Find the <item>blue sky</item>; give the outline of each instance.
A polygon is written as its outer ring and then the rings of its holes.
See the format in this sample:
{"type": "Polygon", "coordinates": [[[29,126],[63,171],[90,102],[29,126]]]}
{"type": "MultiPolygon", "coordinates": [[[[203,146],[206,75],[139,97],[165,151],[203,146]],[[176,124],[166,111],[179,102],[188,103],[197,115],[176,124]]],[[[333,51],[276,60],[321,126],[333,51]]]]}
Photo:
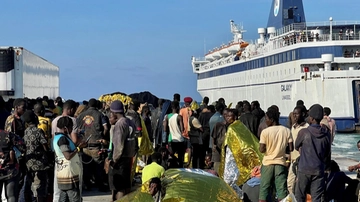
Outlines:
{"type": "MultiPolygon", "coordinates": [[[[172,95],[176,92],[180,93],[182,97],[191,96],[195,99],[201,101],[200,95],[196,92],[196,75],[192,73],[191,62],[191,56],[204,56],[204,39],[208,50],[227,42],[232,38],[229,26],[229,20],[233,19],[237,23],[242,23],[247,31],[244,38],[250,40],[258,39],[257,28],[266,26],[272,0],[183,0],[179,1],[161,0],[143,0],[139,1],[113,0],[58,0],[54,1],[42,0],[30,0],[10,1],[1,1],[1,21],[0,46],[21,46],[39,55],[60,67],[60,95],[67,99],[83,100],[93,97],[98,98],[101,94],[119,91],[129,93],[149,91],[159,97],[172,99],[172,95]]],[[[358,0],[345,0],[340,2],[333,0],[304,0],[305,14],[308,22],[319,21],[327,21],[331,15],[335,20],[358,20],[359,4],[358,0]]]]}

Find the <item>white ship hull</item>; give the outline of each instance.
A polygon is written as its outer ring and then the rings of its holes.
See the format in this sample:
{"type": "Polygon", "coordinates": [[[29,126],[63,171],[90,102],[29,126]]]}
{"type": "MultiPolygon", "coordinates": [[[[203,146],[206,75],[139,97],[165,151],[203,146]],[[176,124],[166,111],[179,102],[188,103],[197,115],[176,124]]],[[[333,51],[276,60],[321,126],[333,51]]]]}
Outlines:
{"type": "MultiPolygon", "coordinates": [[[[304,101],[306,106],[309,107],[313,104],[319,103],[332,109],[332,117],[341,122],[351,121],[344,127],[339,126],[339,130],[345,131],[354,129],[354,124],[356,122],[355,106],[360,106],[357,100],[358,96],[354,93],[356,90],[355,81],[360,82],[360,70],[344,71],[323,71],[311,72],[311,74],[320,76],[310,79],[310,73],[301,72],[301,68],[289,68],[289,66],[299,66],[299,63],[307,63],[311,61],[300,60],[299,61],[277,65],[266,68],[251,70],[245,72],[241,72],[210,78],[197,80],[198,90],[202,97],[208,96],[211,100],[216,100],[221,97],[225,98],[227,103],[233,103],[234,105],[239,101],[246,100],[250,101],[258,100],[261,104],[262,108],[266,109],[272,105],[277,105],[281,111],[281,120],[284,125],[289,114],[295,107],[296,101],[300,99],[304,101]],[[270,78],[266,78],[262,75],[277,75],[270,78]],[[309,80],[301,79],[306,73],[309,80]]],[[[360,59],[356,60],[360,63],[360,59]]]]}

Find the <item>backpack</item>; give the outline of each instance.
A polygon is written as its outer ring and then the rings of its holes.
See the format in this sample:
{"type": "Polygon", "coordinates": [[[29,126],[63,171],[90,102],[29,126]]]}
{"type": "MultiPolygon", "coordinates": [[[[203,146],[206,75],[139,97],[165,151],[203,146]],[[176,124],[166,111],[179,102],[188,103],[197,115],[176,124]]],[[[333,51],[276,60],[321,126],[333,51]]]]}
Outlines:
{"type": "Polygon", "coordinates": [[[49,143],[52,137],[51,134],[50,119],[42,117],[39,117],[39,121],[38,128],[42,130],[45,135],[46,138],[49,143]]]}

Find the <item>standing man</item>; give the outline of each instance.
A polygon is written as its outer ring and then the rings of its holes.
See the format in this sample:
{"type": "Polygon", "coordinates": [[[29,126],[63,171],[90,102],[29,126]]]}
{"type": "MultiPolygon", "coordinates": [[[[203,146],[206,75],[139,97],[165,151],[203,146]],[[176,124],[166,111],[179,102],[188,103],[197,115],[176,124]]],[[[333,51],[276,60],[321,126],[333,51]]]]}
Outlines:
{"type": "Polygon", "coordinates": [[[142,135],[142,129],[141,118],[137,111],[138,111],[140,106],[140,102],[136,101],[132,101],[129,106],[129,108],[127,112],[126,113],[126,117],[133,121],[136,127],[135,129],[135,133],[136,137],[141,137],[142,135]]]}
{"type": "Polygon", "coordinates": [[[79,129],[84,130],[86,140],[89,138],[87,147],[83,149],[83,156],[82,156],[84,171],[84,182],[88,189],[91,187],[91,178],[94,174],[96,184],[101,192],[106,188],[102,180],[105,175],[104,166],[104,162],[105,156],[101,154],[102,144],[100,141],[101,139],[105,139],[104,134],[103,119],[103,115],[98,109],[98,103],[96,99],[93,98],[89,100],[88,109],[80,114],[77,118],[77,125],[79,129]]]}
{"type": "MultiPolygon", "coordinates": [[[[265,116],[265,112],[261,109],[260,104],[258,101],[252,101],[251,104],[251,110],[252,114],[254,114],[257,118],[258,124],[257,128],[258,127],[260,123],[262,118],[265,116]]],[[[256,133],[255,135],[257,135],[256,133]]]]}
{"type": "Polygon", "coordinates": [[[330,154],[331,150],[331,138],[330,131],[325,127],[321,127],[320,123],[324,115],[324,111],[322,105],[316,104],[310,108],[309,113],[309,117],[310,127],[300,130],[295,144],[295,149],[299,151],[301,157],[299,161],[298,168],[298,172],[297,176],[298,180],[295,189],[295,194],[297,202],[305,202],[307,190],[310,186],[310,194],[313,202],[320,202],[324,192],[325,184],[325,178],[324,174],[326,165],[330,164],[331,158],[330,154]]]}
{"type": "MultiPolygon", "coordinates": [[[[24,133],[26,128],[24,122],[21,118],[21,117],[25,112],[27,108],[27,103],[24,99],[20,98],[19,98],[15,100],[14,101],[13,105],[14,109],[13,113],[9,116],[7,118],[5,124],[5,129],[7,132],[11,132],[22,138],[24,137],[24,133]]],[[[18,162],[19,164],[20,176],[19,185],[19,189],[16,191],[21,192],[20,197],[21,199],[23,195],[23,187],[25,180],[24,181],[27,171],[25,159],[26,158],[20,158],[22,159],[18,162]]],[[[20,193],[16,193],[17,196],[20,193]]]]}
{"type": "MultiPolygon", "coordinates": [[[[152,131],[151,133],[152,135],[149,135],[150,141],[154,143],[155,146],[155,138],[160,136],[162,135],[162,131],[159,130],[159,125],[158,127],[159,122],[161,122],[160,118],[161,116],[162,111],[162,107],[165,101],[163,99],[159,99],[158,102],[158,107],[154,110],[151,111],[151,125],[152,131]]],[[[150,131],[148,131],[149,133],[150,134],[150,131]]]]}
{"type": "Polygon", "coordinates": [[[185,97],[184,99],[185,107],[181,109],[180,110],[179,114],[182,118],[183,122],[184,130],[182,131],[186,148],[186,152],[188,155],[188,164],[190,164],[192,151],[191,146],[189,135],[190,128],[189,121],[189,120],[192,115],[192,111],[190,106],[193,100],[191,97],[185,97]]]}
{"type": "Polygon", "coordinates": [[[46,200],[48,189],[47,183],[48,181],[48,168],[49,170],[48,160],[46,152],[48,151],[48,142],[42,130],[37,127],[39,122],[37,117],[33,111],[29,110],[23,114],[23,119],[28,126],[25,132],[24,139],[26,146],[26,161],[27,171],[26,182],[24,190],[25,196],[25,201],[31,201],[31,190],[33,195],[37,200],[37,202],[45,202],[46,200]]]}
{"type": "Polygon", "coordinates": [[[324,119],[326,119],[328,121],[330,129],[331,137],[331,143],[333,143],[336,129],[336,125],[335,120],[329,117],[329,116],[331,113],[331,109],[328,107],[324,107],[324,119]]]}
{"type": "MultiPolygon", "coordinates": [[[[44,134],[48,144],[48,148],[52,148],[51,139],[52,141],[51,128],[51,121],[49,118],[45,117],[45,108],[40,101],[39,103],[35,104],[34,107],[34,113],[37,115],[39,124],[37,128],[41,129],[44,134]]],[[[55,153],[49,150],[45,151],[49,154],[48,157],[49,169],[47,170],[48,174],[48,182],[49,184],[53,184],[54,175],[55,153]]],[[[52,199],[53,197],[53,186],[49,186],[47,191],[48,195],[48,198],[52,199]]]]}
{"type": "MultiPolygon", "coordinates": [[[[216,124],[219,123],[224,122],[225,120],[223,116],[223,112],[225,108],[225,105],[221,103],[218,102],[215,106],[215,110],[216,110],[215,114],[210,118],[209,123],[210,133],[209,144],[209,148],[213,153],[216,152],[216,151],[213,152],[213,147],[214,149],[213,142],[214,142],[213,137],[213,130],[216,124]]],[[[220,162],[220,157],[218,153],[218,151],[217,153],[216,162],[220,162]]],[[[217,164],[217,171],[218,173],[219,164],[217,164]]],[[[212,158],[214,158],[214,154],[212,154],[212,158]]],[[[214,166],[215,168],[215,164],[214,162],[214,166]]]]}
{"type": "Polygon", "coordinates": [[[210,134],[210,127],[209,123],[211,118],[214,114],[211,110],[211,107],[215,107],[213,106],[208,106],[201,112],[198,119],[203,128],[202,136],[203,144],[203,150],[204,156],[205,156],[207,152],[211,152],[211,150],[209,150],[210,134]]]}
{"type": "Polygon", "coordinates": [[[164,131],[166,134],[167,130],[168,127],[169,131],[169,136],[168,141],[170,145],[171,149],[171,153],[173,156],[176,152],[178,155],[178,163],[179,167],[183,167],[184,160],[185,148],[183,133],[184,128],[183,123],[182,116],[178,114],[179,109],[180,107],[178,102],[174,100],[171,104],[172,112],[165,117],[164,124],[164,131]]]}
{"type": "Polygon", "coordinates": [[[207,108],[209,103],[209,98],[205,96],[206,97],[204,97],[199,109],[199,113],[203,112],[203,110],[207,108]]]}
{"type": "Polygon", "coordinates": [[[293,151],[293,140],[289,129],[279,124],[279,114],[273,107],[269,107],[267,111],[265,117],[268,128],[264,129],[261,134],[260,139],[260,152],[265,154],[263,160],[261,170],[261,178],[260,189],[259,202],[266,202],[267,197],[270,192],[272,187],[275,187],[279,202],[283,199],[288,195],[287,188],[287,177],[288,171],[286,161],[286,150],[288,146],[290,151],[293,151]]]}
{"type": "Polygon", "coordinates": [[[240,117],[240,121],[251,131],[253,135],[257,137],[257,132],[259,124],[258,123],[258,117],[255,116],[251,111],[251,106],[249,102],[248,101],[244,101],[243,104],[243,108],[244,112],[240,117]]]}
{"type": "Polygon", "coordinates": [[[124,111],[124,107],[122,102],[116,100],[111,104],[110,109],[116,116],[117,120],[115,124],[113,129],[112,148],[112,159],[110,159],[110,166],[108,175],[109,177],[109,185],[112,192],[112,200],[115,201],[121,198],[130,192],[132,179],[131,178],[131,173],[133,162],[133,158],[135,157],[137,150],[137,138],[135,135],[136,126],[131,120],[125,117],[124,111]]]}
{"type": "MultiPolygon", "coordinates": [[[[309,126],[309,124],[305,122],[305,120],[306,110],[304,106],[296,106],[293,111],[294,121],[296,121],[296,122],[291,128],[291,133],[294,141],[296,142],[297,137],[300,130],[309,126]]],[[[293,165],[296,160],[300,155],[301,154],[297,151],[295,150],[290,153],[290,164],[289,171],[287,180],[287,184],[289,193],[295,193],[294,187],[295,188],[296,177],[296,173],[293,172],[293,165]]]]}

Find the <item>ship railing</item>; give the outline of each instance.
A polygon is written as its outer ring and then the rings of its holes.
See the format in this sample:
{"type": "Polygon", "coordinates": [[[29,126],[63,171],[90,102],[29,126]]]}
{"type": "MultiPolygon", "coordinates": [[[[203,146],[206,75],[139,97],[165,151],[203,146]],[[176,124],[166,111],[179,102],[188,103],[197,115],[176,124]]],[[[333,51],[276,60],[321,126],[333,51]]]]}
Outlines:
{"type": "Polygon", "coordinates": [[[312,35],[311,33],[307,33],[307,39],[306,36],[300,36],[300,42],[310,42],[329,41],[339,41],[344,40],[342,41],[353,40],[360,40],[360,33],[354,34],[343,34],[335,33],[330,36],[330,34],[324,34],[316,36],[317,35],[312,35]]]}
{"type": "MultiPolygon", "coordinates": [[[[322,22],[310,22],[294,23],[286,26],[282,28],[276,30],[276,36],[282,35],[290,32],[295,30],[296,31],[301,31],[306,30],[306,27],[329,26],[330,26],[330,21],[324,21],[322,22]]],[[[332,21],[331,24],[333,26],[337,26],[342,25],[347,26],[352,25],[352,26],[356,25],[360,25],[360,21],[332,21]]]]}
{"type": "Polygon", "coordinates": [[[205,61],[205,57],[195,57],[195,61],[205,61]]]}
{"type": "MultiPolygon", "coordinates": [[[[333,26],[342,25],[359,25],[360,23],[360,21],[332,21],[331,23],[333,26]]],[[[311,27],[320,26],[330,26],[330,22],[330,21],[325,21],[321,22],[307,22],[306,25],[311,27]]]]}
{"type": "Polygon", "coordinates": [[[276,31],[276,36],[282,35],[290,32],[296,30],[294,31],[304,30],[306,28],[306,24],[304,23],[294,23],[292,24],[291,24],[277,30],[276,31]]]}

